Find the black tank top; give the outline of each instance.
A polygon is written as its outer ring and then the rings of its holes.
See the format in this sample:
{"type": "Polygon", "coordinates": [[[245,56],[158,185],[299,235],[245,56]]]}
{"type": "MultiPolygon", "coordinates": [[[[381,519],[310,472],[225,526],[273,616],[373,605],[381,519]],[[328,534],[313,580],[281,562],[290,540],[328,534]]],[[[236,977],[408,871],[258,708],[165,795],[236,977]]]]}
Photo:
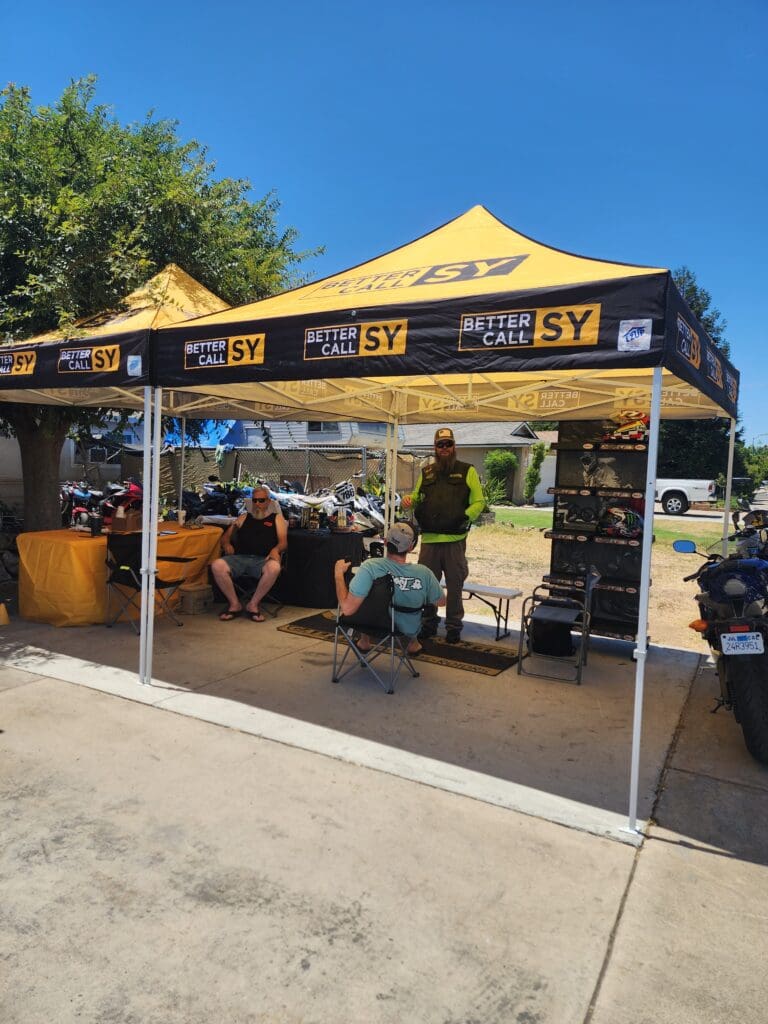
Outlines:
{"type": "Polygon", "coordinates": [[[266,556],[278,543],[276,527],[276,514],[272,513],[263,519],[256,519],[251,514],[247,514],[244,522],[235,532],[233,543],[236,554],[240,554],[266,556]]]}

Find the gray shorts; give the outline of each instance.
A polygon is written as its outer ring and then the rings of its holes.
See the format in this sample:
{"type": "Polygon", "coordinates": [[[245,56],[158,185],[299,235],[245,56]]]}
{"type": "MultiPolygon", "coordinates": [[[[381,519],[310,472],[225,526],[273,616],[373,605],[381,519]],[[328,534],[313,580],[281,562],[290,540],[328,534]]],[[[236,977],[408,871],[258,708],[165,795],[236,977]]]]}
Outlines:
{"type": "Polygon", "coordinates": [[[229,567],[230,573],[233,578],[242,577],[251,577],[257,580],[261,577],[264,565],[268,559],[264,556],[241,554],[235,554],[231,555],[224,555],[223,559],[229,567]]]}

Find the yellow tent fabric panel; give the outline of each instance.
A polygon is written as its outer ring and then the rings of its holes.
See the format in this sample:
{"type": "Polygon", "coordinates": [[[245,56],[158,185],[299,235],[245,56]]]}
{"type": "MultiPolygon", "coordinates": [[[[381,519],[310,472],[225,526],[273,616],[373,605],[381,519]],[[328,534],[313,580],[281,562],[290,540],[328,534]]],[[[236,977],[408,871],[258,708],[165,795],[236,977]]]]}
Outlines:
{"type": "MultiPolygon", "coordinates": [[[[649,411],[653,369],[606,371],[551,371],[545,375],[522,372],[489,374],[346,378],[221,384],[164,391],[164,411],[174,416],[279,420],[346,420],[426,423],[485,421],[489,420],[586,419],[609,417],[636,410],[649,411]]],[[[687,419],[723,416],[723,410],[693,386],[664,370],[663,418],[687,419]]]]}
{"type": "Polygon", "coordinates": [[[378,306],[550,288],[580,283],[663,273],[663,269],[597,260],[560,251],[528,238],[504,224],[480,204],[447,224],[401,247],[341,273],[276,296],[196,320],[195,327],[231,322],[234,314],[241,321],[350,309],[350,305],[378,306]]]}
{"type": "Polygon", "coordinates": [[[118,310],[110,310],[80,319],[69,330],[48,332],[23,342],[29,344],[108,336],[112,334],[154,329],[227,309],[229,305],[175,264],[168,264],[164,269],[125,298],[118,310]]]}

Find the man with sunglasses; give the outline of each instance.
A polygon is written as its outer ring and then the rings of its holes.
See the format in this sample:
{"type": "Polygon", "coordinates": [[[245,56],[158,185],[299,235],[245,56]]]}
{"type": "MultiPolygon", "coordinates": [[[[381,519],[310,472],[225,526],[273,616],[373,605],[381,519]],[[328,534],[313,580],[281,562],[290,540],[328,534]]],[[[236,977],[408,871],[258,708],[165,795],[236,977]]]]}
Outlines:
{"type": "Polygon", "coordinates": [[[264,486],[253,489],[252,509],[242,514],[224,533],[222,539],[223,556],[211,564],[211,571],[219,588],[228,601],[228,608],[218,616],[223,621],[231,621],[244,611],[234,587],[233,579],[246,576],[258,581],[256,589],[245,610],[253,622],[264,622],[264,617],[260,610],[260,602],[273,586],[281,570],[281,556],[287,547],[287,523],[278,504],[264,486]]]}
{"type": "MultiPolygon", "coordinates": [[[[422,531],[419,563],[430,568],[438,579],[444,576],[447,595],[446,618],[446,642],[452,644],[460,642],[464,611],[462,596],[463,585],[468,573],[466,554],[466,538],[470,525],[481,513],[484,503],[480,479],[474,466],[457,460],[453,430],[446,427],[437,429],[434,440],[434,460],[423,470],[411,495],[403,499],[403,508],[414,507],[414,515],[422,531]]],[[[424,639],[436,636],[439,622],[436,606],[430,605],[424,610],[419,638],[424,639]]]]}

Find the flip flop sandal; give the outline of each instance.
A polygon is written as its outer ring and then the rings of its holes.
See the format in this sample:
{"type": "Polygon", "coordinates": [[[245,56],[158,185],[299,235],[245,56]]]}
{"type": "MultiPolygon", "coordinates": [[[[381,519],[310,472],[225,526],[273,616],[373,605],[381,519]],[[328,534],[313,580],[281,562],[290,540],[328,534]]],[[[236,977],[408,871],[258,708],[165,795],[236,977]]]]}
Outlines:
{"type": "Polygon", "coordinates": [[[238,617],[242,614],[242,610],[228,610],[219,614],[219,620],[225,622],[231,621],[238,617]]]}
{"type": "Polygon", "coordinates": [[[252,622],[259,623],[265,621],[265,616],[259,612],[248,612],[249,617],[252,622]]]}

